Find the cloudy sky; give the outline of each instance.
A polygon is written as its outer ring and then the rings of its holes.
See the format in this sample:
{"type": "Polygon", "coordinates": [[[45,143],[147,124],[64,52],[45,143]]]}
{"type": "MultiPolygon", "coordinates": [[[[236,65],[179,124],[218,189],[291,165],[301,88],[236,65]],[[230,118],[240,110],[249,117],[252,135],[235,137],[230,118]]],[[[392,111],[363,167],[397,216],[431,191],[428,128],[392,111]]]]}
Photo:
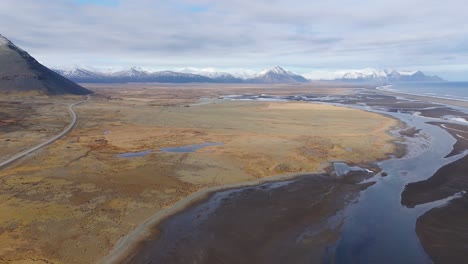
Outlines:
{"type": "Polygon", "coordinates": [[[243,68],[258,69],[278,65],[302,73],[317,70],[327,70],[371,68],[420,69],[429,73],[436,73],[450,80],[468,80],[468,11],[466,0],[330,0],[324,1],[308,0],[95,0],[0,0],[0,32],[48,66],[86,65],[101,68],[138,66],[156,69],[173,69],[185,67],[214,67],[221,70],[243,68]]]}

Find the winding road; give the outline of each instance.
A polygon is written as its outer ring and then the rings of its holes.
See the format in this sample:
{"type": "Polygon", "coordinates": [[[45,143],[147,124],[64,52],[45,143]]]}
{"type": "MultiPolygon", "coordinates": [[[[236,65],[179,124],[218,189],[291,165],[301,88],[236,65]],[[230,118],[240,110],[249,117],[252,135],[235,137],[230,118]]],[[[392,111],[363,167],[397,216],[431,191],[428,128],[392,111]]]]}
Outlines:
{"type": "Polygon", "coordinates": [[[71,119],[70,123],[58,134],[48,140],[28,149],[18,153],[14,155],[8,159],[4,161],[0,162],[0,168],[2,168],[26,156],[27,155],[32,153],[54,142],[62,137],[71,131],[75,125],[77,120],[77,116],[73,109],[73,107],[77,105],[85,102],[90,100],[90,95],[87,95],[87,99],[68,105],[68,111],[70,115],[71,119]]]}

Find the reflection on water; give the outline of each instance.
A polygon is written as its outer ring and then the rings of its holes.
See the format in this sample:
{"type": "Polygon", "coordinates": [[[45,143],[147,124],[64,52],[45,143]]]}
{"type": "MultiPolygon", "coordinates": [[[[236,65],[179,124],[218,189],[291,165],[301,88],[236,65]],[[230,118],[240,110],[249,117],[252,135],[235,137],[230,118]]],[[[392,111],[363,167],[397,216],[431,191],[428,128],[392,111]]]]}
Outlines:
{"type": "Polygon", "coordinates": [[[116,157],[123,158],[127,158],[142,157],[147,155],[153,152],[152,151],[151,149],[149,150],[147,150],[139,152],[130,152],[118,154],[117,153],[116,157]]]}
{"type": "MultiPolygon", "coordinates": [[[[390,175],[383,178],[379,178],[375,184],[363,192],[357,202],[348,207],[345,212],[346,218],[340,240],[336,245],[334,263],[432,263],[424,251],[415,232],[416,219],[422,214],[436,206],[442,204],[447,201],[441,201],[414,208],[408,208],[401,205],[401,192],[409,182],[424,180],[431,176],[441,167],[456,160],[462,156],[443,159],[452,150],[452,146],[455,141],[447,132],[436,126],[426,124],[424,118],[416,117],[401,113],[390,113],[413,127],[421,128],[424,134],[428,135],[430,141],[429,148],[411,148],[418,149],[420,153],[413,153],[401,159],[392,159],[381,162],[379,166],[390,175]]],[[[409,143],[417,145],[418,138],[409,143]]]]}
{"type": "MultiPolygon", "coordinates": [[[[191,152],[194,152],[200,149],[207,147],[215,146],[219,146],[223,145],[223,143],[215,142],[204,142],[206,143],[188,145],[177,147],[162,148],[158,151],[163,152],[185,153],[191,152]]],[[[138,152],[130,152],[118,154],[117,153],[116,157],[123,158],[128,158],[143,157],[149,154],[155,152],[151,149],[147,150],[138,152]]]]}
{"type": "Polygon", "coordinates": [[[163,148],[160,149],[161,152],[170,152],[183,153],[194,152],[198,150],[206,147],[215,146],[219,146],[223,145],[223,143],[215,142],[204,142],[206,143],[188,145],[184,146],[177,147],[163,148]]]}

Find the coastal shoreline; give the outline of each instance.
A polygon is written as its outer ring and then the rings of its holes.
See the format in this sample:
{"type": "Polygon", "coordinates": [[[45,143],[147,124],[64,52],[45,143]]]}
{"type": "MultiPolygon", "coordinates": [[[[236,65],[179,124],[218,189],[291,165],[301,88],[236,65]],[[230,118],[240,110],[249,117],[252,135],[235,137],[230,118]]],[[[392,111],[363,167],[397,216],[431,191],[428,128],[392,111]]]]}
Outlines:
{"type": "Polygon", "coordinates": [[[468,108],[468,101],[464,100],[457,100],[453,98],[448,98],[433,96],[426,95],[422,95],[410,93],[406,93],[393,90],[384,89],[381,87],[387,87],[385,86],[379,86],[374,89],[384,94],[389,95],[400,95],[404,96],[405,99],[416,100],[426,101],[428,102],[441,104],[454,106],[468,108]]]}

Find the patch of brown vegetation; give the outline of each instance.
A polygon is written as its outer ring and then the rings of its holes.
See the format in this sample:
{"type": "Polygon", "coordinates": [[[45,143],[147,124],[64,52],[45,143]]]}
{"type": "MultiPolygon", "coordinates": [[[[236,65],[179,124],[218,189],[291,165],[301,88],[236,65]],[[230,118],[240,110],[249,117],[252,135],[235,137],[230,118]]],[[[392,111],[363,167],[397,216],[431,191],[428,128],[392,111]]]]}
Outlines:
{"type": "Polygon", "coordinates": [[[35,145],[61,131],[69,123],[69,118],[65,98],[61,98],[54,102],[40,97],[32,97],[27,100],[1,98],[0,100],[0,159],[6,159],[8,156],[28,147],[35,145]]]}

